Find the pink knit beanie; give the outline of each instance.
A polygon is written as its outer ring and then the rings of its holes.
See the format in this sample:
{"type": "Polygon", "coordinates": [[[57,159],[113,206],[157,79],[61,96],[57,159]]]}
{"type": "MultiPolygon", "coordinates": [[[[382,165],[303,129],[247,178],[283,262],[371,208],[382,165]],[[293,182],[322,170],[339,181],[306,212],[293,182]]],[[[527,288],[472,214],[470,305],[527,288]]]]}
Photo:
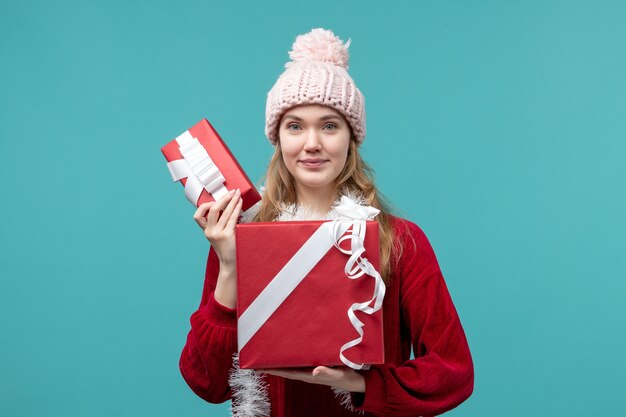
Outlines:
{"type": "Polygon", "coordinates": [[[267,95],[265,134],[275,146],[278,140],[278,128],[282,115],[289,109],[295,106],[305,104],[320,104],[334,108],[344,116],[350,125],[357,142],[362,143],[365,136],[365,99],[347,72],[349,57],[348,49],[351,39],[344,44],[332,31],[317,28],[306,34],[297,36],[289,54],[292,61],[285,63],[285,69],[267,95]]]}

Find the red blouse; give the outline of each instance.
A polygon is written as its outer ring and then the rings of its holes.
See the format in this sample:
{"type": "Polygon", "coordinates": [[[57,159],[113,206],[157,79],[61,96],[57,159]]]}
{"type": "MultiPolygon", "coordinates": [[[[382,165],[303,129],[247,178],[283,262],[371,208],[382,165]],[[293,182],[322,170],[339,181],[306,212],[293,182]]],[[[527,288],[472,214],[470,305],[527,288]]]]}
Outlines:
{"type": "MultiPolygon", "coordinates": [[[[370,370],[360,372],[365,377],[366,392],[362,394],[351,393],[352,406],[367,416],[428,416],[440,414],[457,406],[472,394],[474,382],[473,363],[463,329],[432,248],[425,234],[415,223],[392,216],[392,225],[397,239],[401,239],[403,250],[399,258],[394,261],[383,304],[385,348],[385,364],[372,366],[370,370]],[[415,358],[410,360],[412,346],[415,358]]],[[[209,249],[204,288],[199,308],[190,316],[191,328],[181,355],[179,365],[183,377],[191,389],[200,397],[211,403],[222,403],[231,397],[228,377],[233,355],[237,350],[236,310],[220,305],[213,296],[219,271],[219,260],[214,250],[209,249]]],[[[268,384],[272,417],[343,416],[354,416],[358,414],[343,407],[328,386],[308,383],[265,375],[268,384]]]]}

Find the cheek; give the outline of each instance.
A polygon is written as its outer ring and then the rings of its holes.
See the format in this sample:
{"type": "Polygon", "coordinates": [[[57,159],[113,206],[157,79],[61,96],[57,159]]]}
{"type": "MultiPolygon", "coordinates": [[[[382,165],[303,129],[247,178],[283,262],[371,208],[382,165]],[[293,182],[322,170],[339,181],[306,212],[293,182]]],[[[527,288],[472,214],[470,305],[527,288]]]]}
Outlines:
{"type": "Polygon", "coordinates": [[[293,159],[296,154],[297,156],[297,151],[296,151],[294,146],[287,143],[281,143],[281,151],[283,158],[284,161],[287,162],[291,159],[293,159]]]}
{"type": "Polygon", "coordinates": [[[333,154],[339,159],[343,162],[347,159],[347,155],[349,150],[349,143],[347,140],[346,142],[336,146],[333,150],[333,154]]]}
{"type": "Polygon", "coordinates": [[[293,152],[289,147],[281,146],[281,150],[282,154],[285,159],[290,158],[293,154],[293,152]]]}

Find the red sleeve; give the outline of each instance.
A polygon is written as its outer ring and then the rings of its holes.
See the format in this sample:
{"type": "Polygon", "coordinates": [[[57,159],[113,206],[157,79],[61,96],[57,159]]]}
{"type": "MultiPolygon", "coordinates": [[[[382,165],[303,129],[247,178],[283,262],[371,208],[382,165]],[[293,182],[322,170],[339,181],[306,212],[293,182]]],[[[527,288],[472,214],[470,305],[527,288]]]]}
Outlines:
{"type": "Polygon", "coordinates": [[[376,365],[364,373],[366,388],[365,396],[352,394],[353,405],[358,409],[386,416],[435,416],[456,407],[472,394],[474,383],[473,364],[465,334],[431,246],[423,231],[413,223],[404,220],[404,250],[398,264],[396,278],[400,280],[402,330],[410,333],[415,358],[397,366],[392,364],[376,365]]]}
{"type": "Polygon", "coordinates": [[[186,342],[180,357],[179,365],[182,376],[191,389],[199,396],[210,403],[220,403],[229,399],[231,394],[228,382],[228,376],[232,363],[232,358],[237,349],[236,318],[236,309],[230,309],[218,303],[213,296],[219,272],[219,259],[212,247],[208,255],[204,286],[200,306],[191,316],[190,320],[191,326],[186,342]]]}

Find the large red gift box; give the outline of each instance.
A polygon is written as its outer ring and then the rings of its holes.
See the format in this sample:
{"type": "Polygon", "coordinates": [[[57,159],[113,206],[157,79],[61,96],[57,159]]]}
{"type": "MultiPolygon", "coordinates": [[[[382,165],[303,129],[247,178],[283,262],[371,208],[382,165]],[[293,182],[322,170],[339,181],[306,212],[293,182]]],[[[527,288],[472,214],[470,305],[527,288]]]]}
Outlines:
{"type": "Polygon", "coordinates": [[[243,200],[242,211],[246,210],[259,201],[261,197],[255,187],[214,128],[207,120],[205,118],[160,149],[168,162],[168,167],[174,181],[180,181],[185,187],[185,193],[188,200],[195,206],[218,199],[232,189],[240,189],[243,200]]]}
{"type": "MultiPolygon", "coordinates": [[[[240,224],[236,226],[237,265],[237,301],[239,360],[241,369],[261,369],[325,365],[330,366],[348,364],[340,359],[340,351],[343,345],[358,338],[359,334],[348,316],[348,311],[353,304],[367,302],[372,298],[377,281],[372,276],[364,275],[355,279],[348,278],[344,269],[350,256],[336,249],[329,234],[321,229],[329,230],[333,221],[288,221],[279,222],[240,224]],[[318,254],[310,254],[311,248],[318,254]]],[[[356,316],[363,324],[363,340],[342,352],[347,359],[356,364],[384,364],[382,307],[372,314],[357,311],[356,316]]],[[[366,231],[363,243],[366,252],[362,255],[378,272],[379,268],[379,244],[378,223],[374,221],[362,222],[366,231]]],[[[340,243],[341,249],[350,249],[350,239],[340,243]]]]}

